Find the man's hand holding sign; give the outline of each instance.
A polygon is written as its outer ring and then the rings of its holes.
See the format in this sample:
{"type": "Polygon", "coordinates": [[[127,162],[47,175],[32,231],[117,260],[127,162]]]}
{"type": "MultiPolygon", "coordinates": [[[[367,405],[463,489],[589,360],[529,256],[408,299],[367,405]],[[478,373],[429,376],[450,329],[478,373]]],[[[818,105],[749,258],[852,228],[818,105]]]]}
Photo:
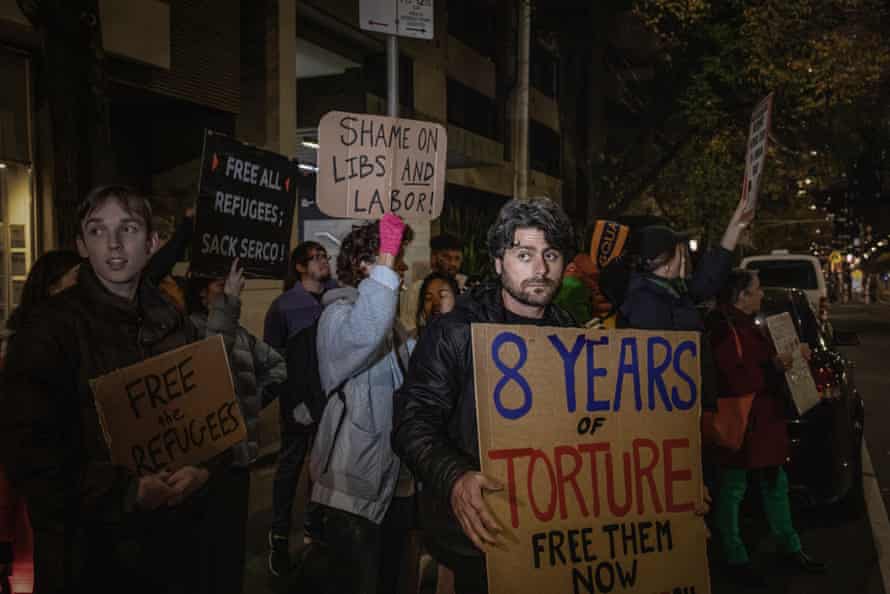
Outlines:
{"type": "Polygon", "coordinates": [[[705,527],[699,515],[708,510],[701,478],[699,416],[699,345],[695,333],[625,331],[603,332],[522,326],[474,325],[472,329],[482,473],[468,472],[457,481],[451,493],[451,505],[464,531],[487,556],[489,592],[660,592],[693,586],[696,592],[709,592],[705,527]]]}

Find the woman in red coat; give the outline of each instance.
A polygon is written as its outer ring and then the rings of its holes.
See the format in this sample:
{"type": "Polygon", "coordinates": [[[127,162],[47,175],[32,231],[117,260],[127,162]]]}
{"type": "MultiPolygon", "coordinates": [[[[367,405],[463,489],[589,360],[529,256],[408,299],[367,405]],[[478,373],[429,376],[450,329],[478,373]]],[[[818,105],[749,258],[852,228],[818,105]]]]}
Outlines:
{"type": "Polygon", "coordinates": [[[718,298],[718,307],[710,319],[710,335],[717,369],[719,393],[722,397],[754,393],[744,444],[738,452],[723,450],[716,453],[720,468],[720,484],[716,507],[716,520],[731,579],[748,586],[764,586],[764,580],[752,567],[739,530],[739,510],[746,491],[749,477],[757,479],[763,499],[764,508],[771,531],[779,546],[786,564],[798,570],[811,573],[823,573],[826,566],[813,560],[803,552],[798,534],[793,526],[788,491],[788,479],[783,467],[789,452],[789,441],[785,419],[785,394],[783,384],[783,371],[791,365],[791,353],[777,354],[770,340],[755,322],[754,316],[759,312],[763,294],[756,272],[738,269],[732,272],[718,298]]]}

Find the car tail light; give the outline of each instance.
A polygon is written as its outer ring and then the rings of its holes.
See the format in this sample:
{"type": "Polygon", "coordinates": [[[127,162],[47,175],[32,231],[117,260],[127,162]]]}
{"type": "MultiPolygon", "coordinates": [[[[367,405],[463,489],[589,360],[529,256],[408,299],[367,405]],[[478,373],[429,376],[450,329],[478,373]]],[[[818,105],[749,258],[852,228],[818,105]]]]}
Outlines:
{"type": "Polygon", "coordinates": [[[813,369],[813,375],[816,386],[822,398],[839,398],[841,394],[840,387],[835,372],[831,369],[827,367],[817,367],[813,369]]]}

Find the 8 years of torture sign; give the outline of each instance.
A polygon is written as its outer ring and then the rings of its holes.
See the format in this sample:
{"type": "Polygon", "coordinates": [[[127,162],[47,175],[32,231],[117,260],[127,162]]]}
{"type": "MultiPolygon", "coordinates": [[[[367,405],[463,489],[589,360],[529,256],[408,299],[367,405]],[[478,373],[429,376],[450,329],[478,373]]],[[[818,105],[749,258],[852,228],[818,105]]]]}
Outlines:
{"type": "Polygon", "coordinates": [[[491,548],[486,552],[490,593],[570,594],[619,592],[709,594],[705,523],[693,511],[703,500],[700,454],[699,342],[696,333],[624,331],[602,331],[480,324],[472,326],[481,471],[503,483],[504,490],[486,495],[486,499],[507,534],[505,549],[491,548]]]}

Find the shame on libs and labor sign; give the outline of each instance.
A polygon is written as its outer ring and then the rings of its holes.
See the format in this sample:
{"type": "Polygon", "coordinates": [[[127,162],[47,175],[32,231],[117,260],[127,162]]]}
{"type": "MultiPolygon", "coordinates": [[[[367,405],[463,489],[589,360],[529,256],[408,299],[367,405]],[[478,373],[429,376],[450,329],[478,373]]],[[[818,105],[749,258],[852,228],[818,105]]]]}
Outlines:
{"type": "Polygon", "coordinates": [[[502,527],[502,546],[486,550],[489,594],[585,594],[613,592],[649,594],[671,593],[708,594],[710,590],[705,524],[694,510],[703,503],[700,427],[700,365],[697,332],[593,331],[579,329],[473,324],[472,331],[481,472],[505,485],[502,491],[486,493],[486,501],[502,527]]]}
{"type": "Polygon", "coordinates": [[[443,207],[446,174],[447,134],[443,126],[431,122],[334,111],[326,114],[319,124],[319,139],[317,199],[320,210],[329,216],[340,218],[378,219],[388,212],[413,220],[432,220],[440,215],[443,207]]]}
{"type": "Polygon", "coordinates": [[[208,276],[226,276],[234,258],[239,259],[247,277],[281,279],[286,275],[296,196],[295,180],[297,167],[295,163],[281,155],[244,144],[230,137],[211,131],[206,131],[197,209],[195,234],[192,246],[191,269],[193,273],[208,276]]]}
{"type": "Polygon", "coordinates": [[[184,466],[205,462],[246,439],[246,427],[235,392],[222,336],[216,335],[107,374],[91,381],[97,411],[113,464],[126,467],[139,476],[154,474],[163,470],[174,471],[184,466]]]}

